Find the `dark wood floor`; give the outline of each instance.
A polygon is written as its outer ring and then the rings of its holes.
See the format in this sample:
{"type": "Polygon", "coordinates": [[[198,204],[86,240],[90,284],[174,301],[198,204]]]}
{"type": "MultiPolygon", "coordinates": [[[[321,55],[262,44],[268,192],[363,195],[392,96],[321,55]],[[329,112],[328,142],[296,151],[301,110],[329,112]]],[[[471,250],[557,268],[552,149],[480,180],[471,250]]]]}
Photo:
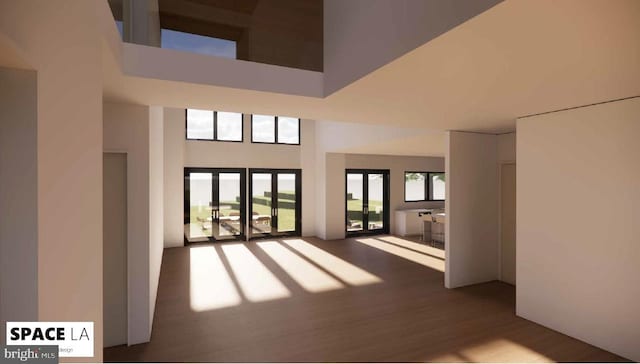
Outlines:
{"type": "MultiPolygon", "coordinates": [[[[366,245],[354,239],[332,241],[304,238],[306,242],[358,267],[379,278],[381,282],[358,285],[340,278],[346,265],[333,263],[322,269],[340,283],[338,288],[314,293],[293,278],[292,269],[301,268],[293,264],[284,269],[255,242],[219,244],[214,247],[238,294],[238,302],[229,301],[226,307],[197,312],[193,310],[190,295],[191,247],[165,249],[160,280],[151,343],[110,348],[104,351],[105,361],[208,362],[409,362],[435,361],[476,362],[621,361],[625,359],[515,316],[515,288],[500,281],[451,290],[443,288],[443,272],[428,267],[435,260],[428,249],[407,250],[408,243],[397,245],[378,237],[366,245]],[[260,302],[247,289],[247,279],[251,279],[251,271],[243,276],[234,273],[228,250],[222,249],[232,244],[243,244],[283,285],[290,296],[260,302]],[[420,264],[419,256],[425,256],[427,265],[420,264]],[[387,247],[387,252],[375,246],[387,247]]],[[[319,268],[317,264],[279,240],[286,256],[291,257],[290,252],[319,268]]]]}

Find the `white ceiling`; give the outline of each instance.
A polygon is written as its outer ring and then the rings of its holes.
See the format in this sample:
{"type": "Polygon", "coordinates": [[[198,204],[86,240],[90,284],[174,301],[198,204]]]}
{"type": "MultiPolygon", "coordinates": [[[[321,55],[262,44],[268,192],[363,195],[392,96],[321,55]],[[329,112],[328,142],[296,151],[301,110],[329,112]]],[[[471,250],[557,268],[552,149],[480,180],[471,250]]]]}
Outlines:
{"type": "Polygon", "coordinates": [[[632,96],[640,94],[640,1],[634,0],[507,0],[325,98],[300,96],[149,78],[124,76],[113,59],[105,56],[105,97],[111,100],[179,107],[215,107],[219,109],[298,116],[309,119],[378,124],[422,128],[426,131],[464,130],[497,133],[514,130],[516,117],[542,112],[632,96]]]}
{"type": "Polygon", "coordinates": [[[420,128],[406,128],[390,126],[337,122],[321,121],[315,123],[316,150],[322,150],[328,152],[358,154],[393,155],[412,156],[445,156],[445,132],[435,131],[426,131],[420,128]]]}
{"type": "Polygon", "coordinates": [[[446,134],[442,133],[434,133],[436,132],[409,137],[394,138],[389,140],[374,143],[370,143],[336,150],[336,152],[351,154],[395,155],[404,156],[420,156],[445,157],[446,134]]]}

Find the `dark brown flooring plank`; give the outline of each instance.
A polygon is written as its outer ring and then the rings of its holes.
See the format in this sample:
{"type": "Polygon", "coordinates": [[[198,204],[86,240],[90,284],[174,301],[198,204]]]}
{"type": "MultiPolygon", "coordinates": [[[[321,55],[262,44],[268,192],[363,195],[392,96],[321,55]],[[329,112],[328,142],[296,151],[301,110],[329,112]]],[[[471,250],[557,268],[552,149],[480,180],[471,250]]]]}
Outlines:
{"type": "MultiPolygon", "coordinates": [[[[308,242],[381,278],[381,283],[359,286],[344,284],[345,288],[319,293],[307,292],[253,242],[227,244],[243,244],[291,291],[291,297],[263,302],[248,302],[245,298],[240,305],[201,312],[190,310],[190,247],[166,249],[164,254],[151,342],[130,347],[122,346],[104,349],[104,361],[201,362],[396,362],[446,361],[493,362],[596,361],[625,361],[625,359],[580,341],[515,316],[515,288],[498,281],[451,290],[444,288],[443,273],[360,243],[352,239],[333,241],[303,238],[308,242]]],[[[221,246],[216,246],[216,251],[223,257],[221,246]]]]}

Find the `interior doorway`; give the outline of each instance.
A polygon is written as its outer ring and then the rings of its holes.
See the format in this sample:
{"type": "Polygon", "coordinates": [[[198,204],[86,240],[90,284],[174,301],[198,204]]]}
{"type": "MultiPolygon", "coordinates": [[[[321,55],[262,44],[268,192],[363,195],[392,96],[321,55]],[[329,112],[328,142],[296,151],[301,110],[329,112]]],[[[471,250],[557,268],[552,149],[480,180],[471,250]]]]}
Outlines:
{"type": "Polygon", "coordinates": [[[127,318],[128,314],[127,305],[128,296],[127,289],[128,285],[127,272],[127,238],[128,234],[127,213],[127,155],[123,153],[103,153],[103,160],[103,293],[104,347],[127,344],[127,318]]]}
{"type": "Polygon", "coordinates": [[[500,182],[501,190],[500,222],[501,230],[501,280],[514,285],[516,284],[516,163],[501,164],[501,178],[500,182]]]}
{"type": "Polygon", "coordinates": [[[347,169],[345,178],[346,182],[345,208],[346,224],[346,236],[352,236],[371,234],[389,234],[389,170],[347,169]]]}

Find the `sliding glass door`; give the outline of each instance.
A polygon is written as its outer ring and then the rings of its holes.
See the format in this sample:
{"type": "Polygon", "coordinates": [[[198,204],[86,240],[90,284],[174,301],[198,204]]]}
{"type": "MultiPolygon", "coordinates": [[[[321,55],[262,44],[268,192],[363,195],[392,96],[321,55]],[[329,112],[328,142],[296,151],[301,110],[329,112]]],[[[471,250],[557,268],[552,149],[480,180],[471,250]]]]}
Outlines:
{"type": "Polygon", "coordinates": [[[245,223],[246,219],[245,208],[246,174],[244,169],[185,168],[184,179],[185,217],[184,221],[185,239],[186,243],[245,239],[245,223]]]}
{"type": "Polygon", "coordinates": [[[249,206],[251,219],[250,237],[253,238],[288,235],[299,236],[301,232],[301,182],[300,177],[301,173],[299,169],[250,169],[249,186],[251,197],[249,206]]]}
{"type": "Polygon", "coordinates": [[[345,198],[346,216],[346,232],[347,236],[352,236],[366,234],[389,233],[389,170],[366,170],[346,169],[346,194],[345,198]]]}

